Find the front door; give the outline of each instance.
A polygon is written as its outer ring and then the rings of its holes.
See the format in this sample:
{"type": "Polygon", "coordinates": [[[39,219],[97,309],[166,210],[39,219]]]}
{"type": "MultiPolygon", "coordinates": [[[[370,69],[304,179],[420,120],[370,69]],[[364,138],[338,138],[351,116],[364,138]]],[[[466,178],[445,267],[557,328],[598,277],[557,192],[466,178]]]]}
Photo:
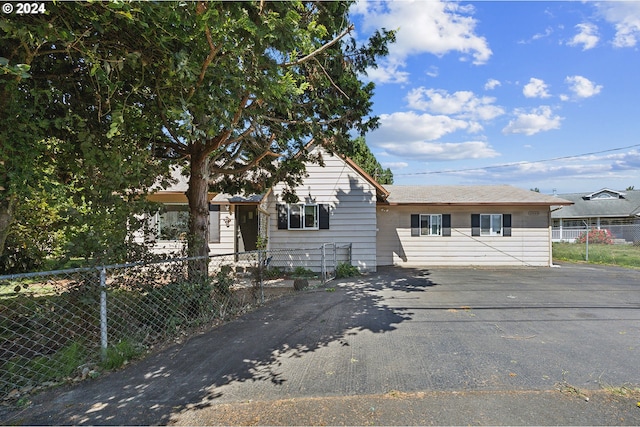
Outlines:
{"type": "Polygon", "coordinates": [[[236,207],[237,234],[236,239],[236,251],[239,252],[252,251],[257,250],[258,226],[258,212],[256,206],[244,206],[240,205],[236,207]]]}

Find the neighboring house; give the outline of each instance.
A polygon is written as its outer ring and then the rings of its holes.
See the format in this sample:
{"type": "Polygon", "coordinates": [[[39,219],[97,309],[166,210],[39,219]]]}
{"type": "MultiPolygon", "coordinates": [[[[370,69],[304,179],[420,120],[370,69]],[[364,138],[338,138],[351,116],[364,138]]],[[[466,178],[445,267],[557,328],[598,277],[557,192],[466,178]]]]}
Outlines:
{"type": "MultiPolygon", "coordinates": [[[[325,243],[351,246],[351,263],[362,271],[375,271],[378,265],[551,265],[551,231],[550,206],[571,204],[558,198],[507,186],[381,186],[350,159],[330,154],[320,146],[309,148],[321,152],[325,165],[308,164],[306,177],[301,185],[294,189],[300,200],[294,205],[282,201],[283,185],[276,185],[264,194],[245,197],[222,194],[210,194],[210,251],[211,255],[256,250],[259,240],[266,242],[270,251],[316,248],[325,243]]],[[[164,203],[169,210],[155,218],[158,231],[156,245],[158,251],[175,250],[182,245],[180,238],[186,229],[187,214],[186,181],[184,177],[172,188],[155,193],[150,199],[164,203]]]]}
{"type": "Polygon", "coordinates": [[[640,190],[631,190],[623,192],[605,188],[592,193],[574,193],[557,195],[563,199],[573,201],[573,205],[554,208],[552,212],[553,228],[553,241],[573,241],[588,228],[608,229],[616,240],[636,241],[640,238],[636,227],[628,227],[633,224],[640,224],[640,190]]]}

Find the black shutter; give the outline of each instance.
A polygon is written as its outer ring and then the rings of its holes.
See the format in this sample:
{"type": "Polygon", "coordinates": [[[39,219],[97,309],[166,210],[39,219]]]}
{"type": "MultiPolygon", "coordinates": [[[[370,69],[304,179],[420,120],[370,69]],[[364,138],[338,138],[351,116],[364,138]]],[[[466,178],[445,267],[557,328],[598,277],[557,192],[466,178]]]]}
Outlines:
{"type": "Polygon", "coordinates": [[[420,236],[420,215],[418,214],[411,214],[411,236],[420,236]]]}
{"type": "Polygon", "coordinates": [[[503,214],[503,236],[512,236],[512,215],[510,214],[503,214]]]}
{"type": "Polygon", "coordinates": [[[288,229],[288,212],[287,205],[283,204],[278,204],[277,206],[278,222],[278,229],[288,229]]]}
{"type": "Polygon", "coordinates": [[[480,214],[472,214],[471,217],[471,235],[474,236],[480,236],[480,214]]]}
{"type": "Polygon", "coordinates": [[[449,214],[443,214],[442,217],[442,236],[451,236],[451,215],[449,214]]]}
{"type": "Polygon", "coordinates": [[[212,212],[219,212],[220,210],[220,205],[218,204],[211,204],[210,202],[209,207],[209,211],[212,212]]]}
{"type": "Polygon", "coordinates": [[[320,204],[319,207],[319,229],[329,229],[330,208],[329,204],[320,204]]]}

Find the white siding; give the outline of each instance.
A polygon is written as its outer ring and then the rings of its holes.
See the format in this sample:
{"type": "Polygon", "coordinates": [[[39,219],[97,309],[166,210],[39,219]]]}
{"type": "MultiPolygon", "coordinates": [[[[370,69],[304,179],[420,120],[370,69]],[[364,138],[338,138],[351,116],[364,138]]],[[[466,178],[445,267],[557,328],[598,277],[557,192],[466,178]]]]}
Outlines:
{"type": "Polygon", "coordinates": [[[267,208],[269,215],[269,249],[319,248],[323,243],[334,243],[338,246],[352,244],[352,264],[362,271],[376,271],[376,191],[373,185],[366,180],[356,171],[340,158],[323,152],[324,167],[313,164],[307,165],[307,177],[301,185],[295,189],[301,202],[310,201],[314,203],[330,205],[329,229],[319,230],[286,230],[278,229],[276,204],[283,203],[281,197],[283,185],[276,185],[269,197],[267,208]]]}
{"type": "Polygon", "coordinates": [[[378,219],[377,254],[378,265],[432,265],[451,266],[474,265],[514,265],[549,266],[551,262],[551,251],[548,207],[446,207],[400,206],[377,206],[378,219]],[[512,214],[512,236],[471,236],[471,214],[483,214],[486,213],[512,214]],[[411,214],[451,214],[451,236],[411,236],[411,214]]]}

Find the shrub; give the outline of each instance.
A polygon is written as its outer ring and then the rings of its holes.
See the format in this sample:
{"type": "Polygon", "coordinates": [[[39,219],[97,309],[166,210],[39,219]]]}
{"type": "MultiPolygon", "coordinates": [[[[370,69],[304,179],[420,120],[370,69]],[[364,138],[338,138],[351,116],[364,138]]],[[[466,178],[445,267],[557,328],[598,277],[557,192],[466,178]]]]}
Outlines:
{"type": "Polygon", "coordinates": [[[336,277],[339,278],[352,277],[359,276],[360,274],[359,270],[354,266],[348,263],[340,263],[336,268],[336,277]]]}
{"type": "Polygon", "coordinates": [[[295,268],[291,274],[292,277],[311,278],[316,276],[316,274],[312,271],[301,266],[299,266],[295,268]]]}
{"type": "Polygon", "coordinates": [[[587,231],[583,232],[576,240],[577,243],[586,243],[588,235],[588,238],[589,243],[600,244],[613,244],[612,236],[609,230],[603,229],[590,229],[587,235],[587,231]]]}

